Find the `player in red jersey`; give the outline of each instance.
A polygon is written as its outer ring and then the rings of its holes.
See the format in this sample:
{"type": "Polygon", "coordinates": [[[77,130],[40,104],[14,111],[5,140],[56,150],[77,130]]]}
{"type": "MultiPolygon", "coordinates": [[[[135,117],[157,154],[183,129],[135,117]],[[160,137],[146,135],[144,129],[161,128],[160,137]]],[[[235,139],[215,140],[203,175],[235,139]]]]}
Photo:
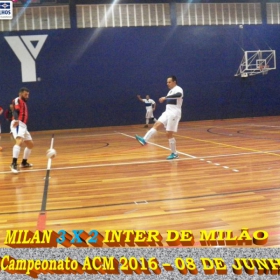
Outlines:
{"type": "Polygon", "coordinates": [[[12,172],[16,174],[18,173],[18,167],[17,160],[19,156],[22,144],[24,143],[26,146],[24,150],[23,159],[21,165],[22,168],[32,167],[32,164],[28,163],[27,160],[29,157],[32,149],[34,145],[30,134],[27,129],[28,113],[27,105],[26,103],[29,98],[29,90],[24,87],[19,90],[19,96],[13,100],[13,119],[11,123],[11,131],[16,142],[13,148],[13,159],[12,163],[10,167],[12,172]]]}

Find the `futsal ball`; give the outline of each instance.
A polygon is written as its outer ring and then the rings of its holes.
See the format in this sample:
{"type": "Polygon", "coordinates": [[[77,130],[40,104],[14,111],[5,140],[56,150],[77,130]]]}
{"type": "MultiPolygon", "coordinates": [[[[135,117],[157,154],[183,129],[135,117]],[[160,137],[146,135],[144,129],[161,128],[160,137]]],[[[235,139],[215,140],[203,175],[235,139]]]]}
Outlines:
{"type": "Polygon", "coordinates": [[[48,152],[46,154],[47,158],[54,158],[55,157],[57,153],[55,149],[50,149],[46,151],[48,152]]]}

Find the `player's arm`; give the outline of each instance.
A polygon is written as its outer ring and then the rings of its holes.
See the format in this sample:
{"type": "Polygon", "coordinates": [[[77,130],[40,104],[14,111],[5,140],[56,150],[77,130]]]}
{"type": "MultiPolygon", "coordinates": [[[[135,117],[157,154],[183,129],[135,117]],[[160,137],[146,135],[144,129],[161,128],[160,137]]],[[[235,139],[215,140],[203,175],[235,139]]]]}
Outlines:
{"type": "Polygon", "coordinates": [[[170,98],[170,99],[174,99],[182,97],[183,94],[180,92],[177,93],[163,97],[162,96],[159,100],[160,103],[162,103],[166,100],[170,98]]]}
{"type": "Polygon", "coordinates": [[[14,123],[14,127],[18,126],[19,122],[18,117],[19,119],[19,105],[14,105],[14,108],[12,112],[13,114],[13,118],[15,122],[14,123]]]}
{"type": "Polygon", "coordinates": [[[4,110],[2,109],[4,108],[0,107],[0,116],[2,114],[4,110]]]}
{"type": "Polygon", "coordinates": [[[137,95],[138,100],[142,102],[144,102],[140,95],[137,95]]]}
{"type": "Polygon", "coordinates": [[[13,111],[13,117],[15,121],[18,121],[19,115],[19,110],[15,108],[13,111]]]}
{"type": "Polygon", "coordinates": [[[182,93],[180,92],[170,95],[166,96],[166,99],[171,98],[178,98],[182,97],[182,93]]]}

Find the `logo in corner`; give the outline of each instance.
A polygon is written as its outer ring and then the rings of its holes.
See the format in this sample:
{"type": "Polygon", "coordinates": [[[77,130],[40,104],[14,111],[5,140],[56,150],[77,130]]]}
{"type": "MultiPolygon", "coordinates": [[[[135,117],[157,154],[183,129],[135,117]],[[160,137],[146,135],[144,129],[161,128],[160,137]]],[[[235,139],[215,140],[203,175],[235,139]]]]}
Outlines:
{"type": "Polygon", "coordinates": [[[22,82],[37,82],[36,69],[36,65],[35,61],[39,54],[46,40],[48,35],[27,35],[23,36],[6,36],[4,37],[7,42],[21,63],[22,82]]]}
{"type": "Polygon", "coordinates": [[[0,20],[11,20],[13,17],[13,2],[11,1],[0,1],[0,20]]]}

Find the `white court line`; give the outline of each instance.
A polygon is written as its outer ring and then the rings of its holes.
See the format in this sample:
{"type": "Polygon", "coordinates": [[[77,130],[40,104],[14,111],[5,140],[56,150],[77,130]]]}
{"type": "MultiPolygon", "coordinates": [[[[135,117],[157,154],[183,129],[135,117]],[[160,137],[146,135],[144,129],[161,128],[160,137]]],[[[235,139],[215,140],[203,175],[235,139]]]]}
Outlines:
{"type": "MultiPolygon", "coordinates": [[[[90,137],[105,136],[114,135],[118,133],[114,132],[112,133],[100,134],[96,134],[82,135],[78,136],[80,135],[75,136],[71,136],[71,138],[75,138],[86,137],[90,137]]],[[[58,135],[57,138],[70,138],[70,137],[65,135],[65,137],[62,137],[58,135]]]]}
{"type": "Polygon", "coordinates": [[[182,127],[181,126],[180,131],[185,130],[193,130],[199,128],[197,129],[214,128],[221,128],[226,129],[228,127],[234,127],[251,126],[255,126],[272,127],[280,128],[280,126],[265,125],[259,124],[243,123],[245,124],[231,124],[217,125],[213,124],[198,126],[200,125],[195,126],[197,125],[186,127],[182,127]]]}
{"type": "Polygon", "coordinates": [[[134,209],[126,212],[124,212],[124,214],[128,214],[138,211],[138,209],[134,209]]]}
{"type": "MultiPolygon", "coordinates": [[[[136,165],[142,164],[159,163],[163,162],[166,163],[171,163],[175,161],[169,161],[165,159],[164,160],[160,160],[144,161],[130,162],[114,163],[104,164],[84,165],[77,166],[63,167],[56,167],[58,168],[52,167],[52,171],[57,170],[61,170],[78,169],[87,168],[100,167],[115,166],[136,165]]],[[[20,173],[37,172],[41,171],[45,171],[47,169],[32,169],[30,170],[26,170],[20,171],[18,175],[17,175],[18,177],[20,173]]],[[[181,161],[192,160],[192,158],[185,158],[181,159],[176,159],[176,161],[181,161]]],[[[0,174],[12,174],[11,171],[2,171],[0,174]]]]}
{"type": "MultiPolygon", "coordinates": [[[[209,158],[224,157],[236,156],[247,155],[258,154],[262,154],[273,153],[280,152],[280,150],[274,150],[270,151],[265,151],[253,152],[243,153],[229,154],[219,155],[205,156],[200,158],[206,158],[206,159],[209,158]]],[[[201,157],[197,157],[199,158],[201,157]]]]}
{"type": "Polygon", "coordinates": [[[271,127],[280,128],[280,126],[267,125],[255,124],[248,124],[248,126],[254,126],[267,127],[271,127]]]}
{"type": "MultiPolygon", "coordinates": [[[[82,135],[78,135],[69,137],[69,135],[57,135],[56,137],[57,139],[64,138],[78,138],[93,137],[104,136],[115,135],[119,133],[114,132],[113,133],[99,134],[94,134],[82,135]]],[[[39,141],[41,139],[45,139],[50,137],[48,136],[44,136],[46,137],[40,137],[39,141]]]]}
{"type": "MultiPolygon", "coordinates": [[[[265,126],[267,125],[257,124],[248,123],[244,123],[242,124],[231,124],[219,125],[217,126],[213,125],[213,127],[217,127],[222,128],[232,126],[265,126]]],[[[276,125],[275,127],[277,127],[276,125]]]]}
{"type": "MultiPolygon", "coordinates": [[[[170,149],[161,145],[150,142],[146,142],[148,143],[155,146],[165,149],[170,151],[170,149]]],[[[193,156],[189,154],[177,151],[178,154],[181,154],[189,157],[194,159],[198,157],[193,156]]],[[[132,136],[124,133],[118,132],[120,134],[127,137],[135,139],[136,138],[132,136]]]]}
{"type": "MultiPolygon", "coordinates": [[[[92,168],[96,167],[117,166],[121,166],[139,164],[159,163],[163,162],[168,163],[166,162],[171,162],[173,161],[168,161],[166,159],[162,160],[158,160],[130,162],[117,163],[105,164],[82,165],[78,166],[66,167],[56,167],[58,168],[53,167],[52,170],[66,170],[73,169],[92,168]]],[[[175,160],[177,161],[182,161],[195,159],[199,159],[203,161],[208,158],[216,158],[223,157],[240,156],[245,155],[260,154],[267,153],[280,152],[280,150],[270,150],[272,151],[268,151],[250,152],[246,153],[226,154],[222,155],[202,156],[196,157],[190,156],[190,158],[180,158],[175,160]]],[[[46,169],[33,169],[29,170],[26,170],[20,171],[19,176],[21,172],[22,173],[35,172],[46,171],[46,169]]],[[[1,171],[0,174],[11,174],[11,171],[1,171]]],[[[124,133],[117,132],[115,133],[122,134],[124,133]]],[[[128,137],[133,138],[135,137],[133,137],[128,135],[128,137]]],[[[157,145],[157,144],[150,143],[150,144],[157,145]]],[[[162,147],[166,149],[168,148],[164,147],[162,147]]]]}
{"type": "MultiPolygon", "coordinates": [[[[92,168],[96,167],[117,166],[121,166],[139,164],[159,163],[163,162],[167,163],[168,162],[175,162],[173,161],[168,161],[166,159],[162,160],[155,160],[147,161],[127,162],[119,163],[101,164],[85,165],[66,167],[52,167],[52,170],[64,170],[73,169],[92,168]]],[[[204,156],[192,158],[181,158],[175,160],[178,161],[183,161],[195,159],[199,159],[203,161],[208,158],[230,157],[233,156],[245,155],[258,154],[266,153],[268,152],[263,152],[259,151],[261,152],[252,152],[246,153],[232,154],[222,155],[204,156]]],[[[26,170],[20,171],[19,176],[21,172],[22,173],[35,172],[46,171],[46,169],[33,169],[29,170],[26,170]]],[[[0,174],[11,174],[11,171],[2,171],[0,174]]],[[[273,151],[267,151],[270,152],[275,152],[280,151],[280,150],[277,150],[273,151]]]]}

